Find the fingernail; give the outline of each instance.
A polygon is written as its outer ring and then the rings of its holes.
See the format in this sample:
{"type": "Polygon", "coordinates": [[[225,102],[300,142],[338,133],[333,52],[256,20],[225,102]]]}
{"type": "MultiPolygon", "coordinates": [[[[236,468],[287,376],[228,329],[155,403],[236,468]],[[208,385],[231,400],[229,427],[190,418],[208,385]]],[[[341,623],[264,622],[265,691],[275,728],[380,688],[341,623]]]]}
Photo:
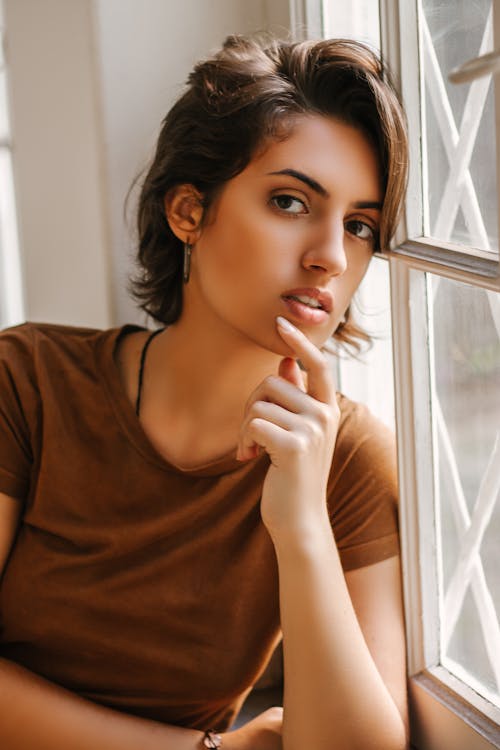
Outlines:
{"type": "Polygon", "coordinates": [[[276,319],[278,326],[282,328],[284,330],[292,333],[296,331],[297,331],[296,327],[292,324],[286,319],[280,316],[279,315],[276,319]]]}

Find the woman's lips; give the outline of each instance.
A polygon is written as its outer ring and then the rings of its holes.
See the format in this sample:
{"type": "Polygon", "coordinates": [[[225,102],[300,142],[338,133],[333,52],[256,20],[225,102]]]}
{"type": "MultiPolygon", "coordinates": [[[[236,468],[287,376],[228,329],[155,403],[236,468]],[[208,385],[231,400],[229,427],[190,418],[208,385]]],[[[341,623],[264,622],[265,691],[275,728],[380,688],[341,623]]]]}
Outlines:
{"type": "Polygon", "coordinates": [[[315,288],[301,288],[291,290],[284,293],[281,297],[290,315],[298,321],[302,323],[319,324],[326,322],[333,307],[333,301],[332,296],[329,292],[315,288]],[[315,301],[319,306],[313,306],[307,303],[303,298],[308,298],[315,301]],[[303,300],[298,299],[300,296],[303,300]]]}
{"type": "Polygon", "coordinates": [[[281,297],[287,309],[289,315],[297,321],[302,323],[319,324],[326,322],[329,316],[325,309],[311,307],[291,297],[281,297]]]}

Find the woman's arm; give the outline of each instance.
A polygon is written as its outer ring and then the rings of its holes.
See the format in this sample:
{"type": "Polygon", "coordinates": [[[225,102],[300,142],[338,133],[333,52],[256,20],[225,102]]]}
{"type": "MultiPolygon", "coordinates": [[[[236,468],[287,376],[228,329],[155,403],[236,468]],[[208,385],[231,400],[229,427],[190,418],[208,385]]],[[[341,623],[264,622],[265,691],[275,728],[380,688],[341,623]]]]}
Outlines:
{"type": "Polygon", "coordinates": [[[281,362],[279,378],[269,378],[258,388],[249,401],[240,439],[240,458],[244,460],[255,454],[256,446],[264,448],[272,460],[264,485],[261,504],[262,517],[273,541],[278,561],[285,678],[283,733],[283,750],[301,750],[306,746],[318,750],[402,750],[407,747],[404,650],[400,581],[398,567],[394,560],[348,574],[349,589],[342,568],[327,512],[326,489],[338,427],[339,413],[329,366],[321,353],[299,330],[289,327],[279,329],[283,338],[305,367],[308,375],[307,389],[297,364],[288,358],[281,362]],[[381,596],[377,604],[368,591],[373,585],[381,596]],[[392,645],[394,649],[394,662],[387,655],[392,645]]]}
{"type": "Polygon", "coordinates": [[[285,750],[294,750],[309,741],[311,748],[334,750],[361,747],[365,750],[403,750],[407,745],[407,723],[405,665],[405,647],[400,590],[398,557],[347,574],[347,584],[352,581],[354,597],[350,597],[331,532],[326,529],[299,542],[290,541],[277,548],[280,577],[280,598],[285,676],[283,737],[285,750]],[[361,619],[356,618],[356,605],[360,608],[361,619]]]}
{"type": "MultiPolygon", "coordinates": [[[[201,731],[168,725],[128,715],[87,701],[45,680],[17,665],[0,658],[0,747],[10,750],[106,750],[204,750],[203,735],[201,731]]],[[[282,708],[273,708],[267,710],[239,729],[222,735],[222,750],[281,750],[282,708]]]]}
{"type": "MultiPolygon", "coordinates": [[[[95,704],[49,682],[21,667],[0,657],[0,747],[10,750],[136,750],[202,750],[203,732],[164,724],[135,717],[95,704]]],[[[281,713],[270,710],[235,732],[224,735],[224,750],[252,750],[256,747],[263,750],[279,750],[281,746],[281,713]]],[[[14,540],[19,521],[21,502],[0,492],[0,578],[14,540]]]]}
{"type": "Polygon", "coordinates": [[[0,659],[0,745],[11,750],[97,750],[169,750],[202,750],[202,732],[174,727],[134,717],[99,706],[83,699],[6,660],[0,659]]]}
{"type": "Polygon", "coordinates": [[[355,570],[347,572],[345,576],[351,600],[365,640],[377,668],[395,703],[404,721],[407,734],[409,734],[406,665],[406,647],[400,557],[394,556],[383,561],[355,570]]]}

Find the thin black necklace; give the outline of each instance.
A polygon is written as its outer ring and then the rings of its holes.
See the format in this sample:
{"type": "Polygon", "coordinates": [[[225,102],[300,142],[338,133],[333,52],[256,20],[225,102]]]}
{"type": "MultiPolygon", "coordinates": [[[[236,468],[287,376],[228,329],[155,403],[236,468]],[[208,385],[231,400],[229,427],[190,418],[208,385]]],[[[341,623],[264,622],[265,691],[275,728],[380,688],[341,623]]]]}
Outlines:
{"type": "Polygon", "coordinates": [[[139,417],[142,391],[144,368],[147,351],[150,344],[154,337],[166,329],[160,328],[153,332],[147,339],[142,349],[141,355],[139,372],[138,379],[138,385],[135,409],[136,416],[139,417]]]}

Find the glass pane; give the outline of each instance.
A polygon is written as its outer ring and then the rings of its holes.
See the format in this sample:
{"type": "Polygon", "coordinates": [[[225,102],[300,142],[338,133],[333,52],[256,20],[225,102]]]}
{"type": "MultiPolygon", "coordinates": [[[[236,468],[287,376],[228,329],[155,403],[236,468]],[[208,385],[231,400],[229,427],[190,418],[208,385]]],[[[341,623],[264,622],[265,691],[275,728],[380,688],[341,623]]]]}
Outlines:
{"type": "Polygon", "coordinates": [[[433,277],[430,282],[433,376],[433,409],[438,512],[438,546],[442,554],[441,599],[441,662],[449,670],[495,704],[500,706],[500,570],[499,566],[500,508],[500,294],[439,278],[433,277]]]}
{"type": "Polygon", "coordinates": [[[495,100],[491,74],[469,83],[453,84],[448,81],[448,73],[466,61],[493,50],[493,23],[492,0],[422,0],[420,16],[425,102],[423,129],[425,187],[424,192],[425,234],[442,241],[448,241],[494,253],[498,252],[497,186],[495,147],[495,100]]]}

